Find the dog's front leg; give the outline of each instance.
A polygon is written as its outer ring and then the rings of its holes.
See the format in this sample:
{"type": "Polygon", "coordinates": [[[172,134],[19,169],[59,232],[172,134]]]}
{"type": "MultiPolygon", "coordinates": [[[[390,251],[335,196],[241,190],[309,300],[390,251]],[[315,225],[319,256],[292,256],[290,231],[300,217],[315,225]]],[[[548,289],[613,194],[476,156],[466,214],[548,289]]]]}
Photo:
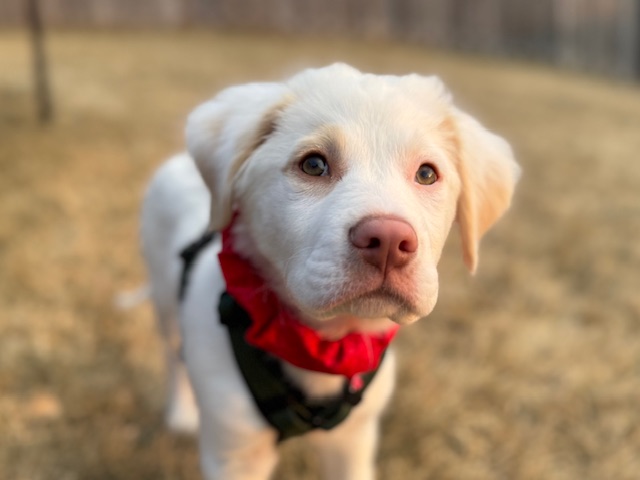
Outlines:
{"type": "Polygon", "coordinates": [[[198,404],[200,420],[200,456],[205,480],[267,480],[277,463],[276,432],[266,422],[257,408],[234,357],[227,329],[218,318],[212,318],[212,298],[219,298],[222,288],[214,269],[206,269],[208,262],[216,262],[212,251],[206,251],[193,273],[189,296],[185,300],[182,314],[183,349],[190,379],[198,404]]]}
{"type": "Polygon", "coordinates": [[[211,332],[209,336],[195,337],[187,334],[186,347],[194,347],[185,351],[190,374],[198,402],[200,417],[200,436],[199,441],[201,465],[205,480],[268,480],[278,460],[276,444],[277,436],[275,430],[268,426],[256,407],[244,381],[233,362],[229,345],[224,341],[214,342],[217,337],[211,332]]]}
{"type": "Polygon", "coordinates": [[[393,351],[389,350],[386,355],[376,377],[365,392],[362,402],[354,408],[348,418],[332,430],[326,431],[316,431],[308,435],[309,439],[318,450],[320,457],[323,476],[324,480],[373,480],[375,476],[375,463],[380,415],[391,397],[394,384],[395,370],[395,357],[393,351]]]}
{"type": "Polygon", "coordinates": [[[346,424],[331,432],[318,432],[312,440],[313,444],[318,447],[321,462],[322,478],[326,480],[373,480],[375,476],[375,455],[377,446],[378,430],[378,418],[369,418],[357,423],[346,424]]]}
{"type": "Polygon", "coordinates": [[[275,440],[275,434],[271,431],[264,430],[247,435],[242,435],[225,433],[222,441],[220,432],[208,425],[204,420],[200,437],[200,457],[202,469],[206,480],[268,480],[278,461],[278,457],[275,440]],[[233,446],[228,442],[232,440],[233,446]]]}

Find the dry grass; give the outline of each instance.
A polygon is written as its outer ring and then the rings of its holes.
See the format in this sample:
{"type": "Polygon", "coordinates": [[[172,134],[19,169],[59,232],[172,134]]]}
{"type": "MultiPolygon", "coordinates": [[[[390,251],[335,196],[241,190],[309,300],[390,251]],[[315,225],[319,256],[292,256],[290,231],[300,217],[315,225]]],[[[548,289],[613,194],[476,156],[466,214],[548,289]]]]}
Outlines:
{"type": "MultiPolygon", "coordinates": [[[[181,124],[189,109],[221,87],[233,82],[277,77],[300,66],[343,59],[365,69],[380,72],[438,72],[471,110],[512,141],[525,171],[512,212],[483,242],[479,275],[473,280],[464,273],[454,237],[442,261],[442,297],[432,317],[404,331],[396,345],[401,357],[398,389],[385,421],[379,462],[381,479],[616,479],[636,479],[640,470],[640,242],[640,168],[640,92],[633,88],[527,66],[438,54],[401,46],[198,33],[55,34],[50,41],[59,121],[49,128],[37,128],[32,119],[27,45],[21,34],[0,32],[0,478],[10,480],[198,478],[195,442],[167,434],[161,423],[162,393],[161,357],[148,304],[123,314],[112,307],[113,294],[144,281],[137,248],[137,215],[142,189],[150,173],[165,156],[181,148],[181,124]]],[[[316,478],[306,473],[313,461],[309,454],[289,444],[278,479],[316,478]]]]}

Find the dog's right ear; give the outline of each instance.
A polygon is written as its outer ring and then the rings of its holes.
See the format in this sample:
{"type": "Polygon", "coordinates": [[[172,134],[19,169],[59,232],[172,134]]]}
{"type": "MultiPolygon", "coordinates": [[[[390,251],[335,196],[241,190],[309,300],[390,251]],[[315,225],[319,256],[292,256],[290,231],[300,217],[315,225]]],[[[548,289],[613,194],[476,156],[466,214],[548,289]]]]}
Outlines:
{"type": "Polygon", "coordinates": [[[210,228],[216,231],[222,230],[231,220],[233,208],[233,189],[235,180],[242,165],[273,131],[278,114],[286,104],[288,97],[288,89],[283,84],[273,83],[254,83],[229,88],[221,92],[212,100],[196,108],[189,116],[186,128],[186,138],[188,150],[194,160],[211,195],[210,228]]]}
{"type": "Polygon", "coordinates": [[[520,176],[520,168],[516,162],[510,146],[504,139],[488,131],[475,118],[454,108],[454,119],[457,131],[457,167],[461,182],[461,191],[458,201],[456,219],[460,227],[464,261],[472,275],[476,271],[478,260],[478,247],[481,238],[492,225],[497,221],[510,205],[516,184],[520,176]]]}

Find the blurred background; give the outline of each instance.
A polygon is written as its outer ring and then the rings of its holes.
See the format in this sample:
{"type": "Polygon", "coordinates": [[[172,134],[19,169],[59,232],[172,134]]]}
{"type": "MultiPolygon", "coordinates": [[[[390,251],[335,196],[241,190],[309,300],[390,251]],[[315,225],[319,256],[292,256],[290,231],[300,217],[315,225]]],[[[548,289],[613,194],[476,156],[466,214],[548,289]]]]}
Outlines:
{"type": "MultiPolygon", "coordinates": [[[[378,464],[380,479],[637,480],[640,476],[640,92],[640,0],[267,0],[2,0],[0,7],[0,480],[199,479],[196,441],[168,433],[163,426],[163,360],[149,303],[122,311],[114,306],[115,296],[145,283],[137,235],[140,201],[150,175],[165,158],[183,148],[182,128],[187,112],[225,86],[246,81],[277,80],[302,68],[343,61],[370,72],[438,74],[452,90],[457,103],[511,143],[524,170],[511,210],[482,242],[479,273],[471,279],[463,268],[455,227],[440,264],[441,292],[437,308],[428,318],[402,331],[395,344],[399,359],[399,385],[385,417],[378,464]]],[[[315,479],[315,459],[301,444],[285,444],[277,479],[315,479]]]]}

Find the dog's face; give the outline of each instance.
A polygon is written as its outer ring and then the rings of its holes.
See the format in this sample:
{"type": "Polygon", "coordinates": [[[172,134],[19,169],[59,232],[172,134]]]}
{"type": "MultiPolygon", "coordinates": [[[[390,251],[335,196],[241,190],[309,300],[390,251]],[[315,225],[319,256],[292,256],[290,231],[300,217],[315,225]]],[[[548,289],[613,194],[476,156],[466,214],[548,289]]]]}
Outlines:
{"type": "Polygon", "coordinates": [[[462,232],[465,262],[474,271],[479,238],[508,206],[518,171],[507,144],[452,106],[449,94],[437,78],[364,75],[348,66],[336,65],[322,69],[305,71],[283,84],[256,84],[230,88],[192,113],[187,130],[188,146],[212,194],[212,226],[218,230],[228,224],[234,211],[238,213],[234,227],[236,250],[255,264],[278,294],[306,318],[321,322],[337,318],[389,318],[404,325],[429,314],[435,305],[438,289],[437,263],[452,223],[457,218],[462,232]]]}

